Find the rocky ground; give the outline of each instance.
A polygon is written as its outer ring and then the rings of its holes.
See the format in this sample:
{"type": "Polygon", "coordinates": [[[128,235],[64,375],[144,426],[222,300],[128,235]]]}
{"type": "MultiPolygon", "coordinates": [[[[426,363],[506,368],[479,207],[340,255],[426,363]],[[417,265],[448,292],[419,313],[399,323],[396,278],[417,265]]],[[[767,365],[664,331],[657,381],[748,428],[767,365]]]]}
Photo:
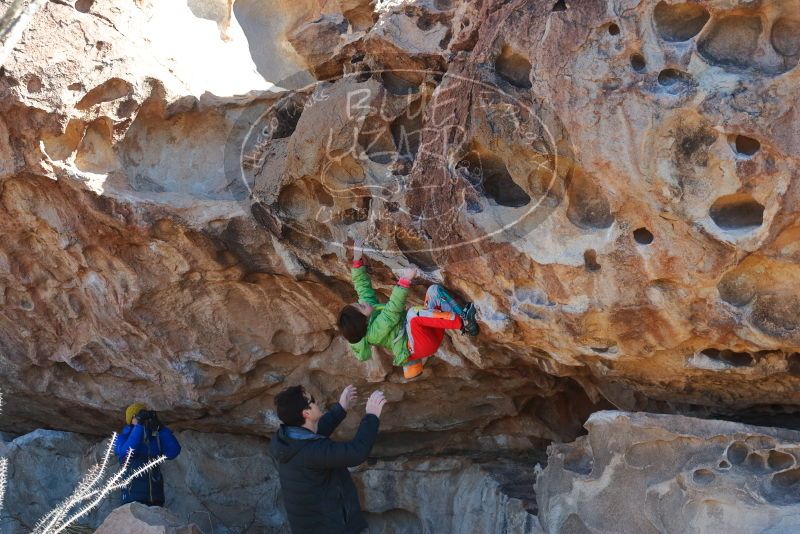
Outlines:
{"type": "MultiPolygon", "coordinates": [[[[235,1],[230,18],[223,0],[154,1],[60,0],[46,2],[0,69],[0,360],[5,401],[0,427],[23,440],[41,439],[42,428],[81,434],[67,450],[75,462],[90,462],[78,453],[119,427],[124,407],[135,400],[146,402],[206,456],[219,439],[268,470],[263,442],[278,426],[271,399],[287,384],[302,383],[328,404],[351,382],[365,394],[380,387],[389,400],[374,463],[358,475],[375,524],[441,532],[493,524],[512,532],[534,530],[533,465],[544,460],[547,443],[574,441],[590,414],[608,408],[732,419],[763,425],[799,427],[800,340],[797,98],[800,55],[800,0],[557,0],[355,0],[235,1]],[[383,352],[361,365],[334,331],[336,312],[352,299],[347,259],[355,236],[366,239],[368,263],[378,292],[388,294],[398,267],[416,265],[423,273],[411,300],[420,304],[427,283],[443,284],[479,306],[480,337],[449,336],[421,380],[406,384],[383,352]],[[482,520],[465,515],[477,502],[489,509],[482,520]],[[425,498],[406,492],[411,480],[425,498]]],[[[239,510],[229,502],[218,505],[254,528],[285,528],[272,481],[270,504],[239,510]]],[[[540,517],[547,531],[603,531],[593,511],[564,516],[543,506],[540,517]]],[[[187,495],[176,482],[173,511],[184,512],[214,499],[187,495]]],[[[692,423],[698,448],[720,455],[704,432],[724,423],[692,423]]],[[[770,502],[750,523],[784,529],[770,502]]],[[[690,459],[676,457],[662,474],[680,481],[690,459]]],[[[672,424],[654,417],[643,426],[668,435],[672,424]]],[[[654,530],[666,531],[647,504],[639,503],[654,530]]],[[[703,506],[684,525],[703,525],[703,506]]],[[[596,415],[589,423],[590,434],[608,422],[596,415]]],[[[351,415],[340,434],[345,437],[359,421],[351,415]]],[[[213,528],[246,528],[220,519],[213,528]]],[[[557,506],[560,489],[542,501],[557,506]]]]}

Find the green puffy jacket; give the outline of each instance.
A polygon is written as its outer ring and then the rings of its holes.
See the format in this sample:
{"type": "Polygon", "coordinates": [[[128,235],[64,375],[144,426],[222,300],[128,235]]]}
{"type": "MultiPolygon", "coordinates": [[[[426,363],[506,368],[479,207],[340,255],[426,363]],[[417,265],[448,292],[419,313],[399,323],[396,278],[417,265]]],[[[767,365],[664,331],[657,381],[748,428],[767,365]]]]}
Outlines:
{"type": "Polygon", "coordinates": [[[409,289],[398,285],[393,288],[389,301],[385,304],[380,304],[373,288],[365,267],[351,268],[352,280],[359,298],[359,302],[367,302],[373,307],[373,311],[368,319],[367,334],[358,342],[350,345],[357,359],[361,361],[369,360],[372,355],[370,346],[374,345],[384,347],[390,350],[394,356],[393,364],[399,366],[405,364],[409,357],[408,340],[405,328],[405,305],[409,289]]]}

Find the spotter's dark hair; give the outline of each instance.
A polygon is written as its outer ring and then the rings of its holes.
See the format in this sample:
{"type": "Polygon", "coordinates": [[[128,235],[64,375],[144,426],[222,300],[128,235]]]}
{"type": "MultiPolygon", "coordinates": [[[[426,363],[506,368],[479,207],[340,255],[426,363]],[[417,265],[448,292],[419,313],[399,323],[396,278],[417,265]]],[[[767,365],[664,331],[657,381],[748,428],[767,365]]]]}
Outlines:
{"type": "Polygon", "coordinates": [[[285,389],[275,396],[275,404],[278,417],[286,426],[301,426],[306,422],[302,412],[310,406],[303,386],[297,385],[285,389]]]}

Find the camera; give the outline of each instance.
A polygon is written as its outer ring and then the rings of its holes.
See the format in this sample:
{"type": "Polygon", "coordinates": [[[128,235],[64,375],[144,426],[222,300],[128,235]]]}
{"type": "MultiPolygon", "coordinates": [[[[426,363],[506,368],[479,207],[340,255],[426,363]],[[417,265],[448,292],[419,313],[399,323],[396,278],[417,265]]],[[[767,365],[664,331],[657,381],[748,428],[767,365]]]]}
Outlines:
{"type": "Polygon", "coordinates": [[[161,428],[161,424],[158,419],[156,411],[152,410],[140,410],[136,416],[139,424],[143,426],[148,433],[152,433],[157,432],[161,428]]]}

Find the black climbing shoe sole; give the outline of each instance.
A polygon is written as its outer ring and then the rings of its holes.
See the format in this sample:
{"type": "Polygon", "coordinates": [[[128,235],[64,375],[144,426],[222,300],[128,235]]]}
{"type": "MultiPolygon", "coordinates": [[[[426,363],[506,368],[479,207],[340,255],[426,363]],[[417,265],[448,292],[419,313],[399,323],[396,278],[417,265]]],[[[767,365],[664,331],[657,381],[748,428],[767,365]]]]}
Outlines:
{"type": "Polygon", "coordinates": [[[477,336],[479,332],[479,327],[476,320],[476,314],[477,310],[473,303],[469,303],[465,306],[461,316],[463,325],[462,328],[462,332],[470,336],[477,336]]]}

